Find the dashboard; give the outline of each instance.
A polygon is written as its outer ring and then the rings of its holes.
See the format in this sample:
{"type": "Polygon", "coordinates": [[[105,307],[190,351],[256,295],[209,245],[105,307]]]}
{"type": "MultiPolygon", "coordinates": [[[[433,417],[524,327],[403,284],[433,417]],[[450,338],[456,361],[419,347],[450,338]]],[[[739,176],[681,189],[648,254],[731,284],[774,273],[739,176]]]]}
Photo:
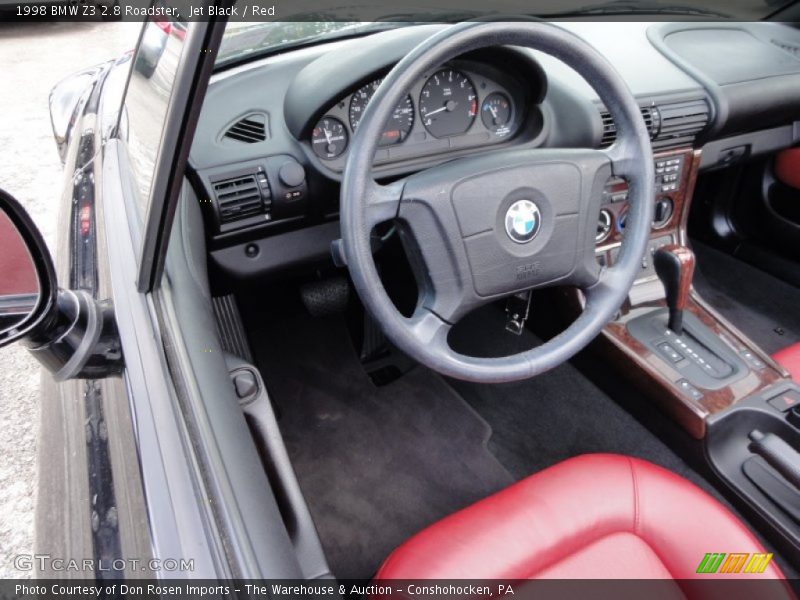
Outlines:
{"type": "MultiPolygon", "coordinates": [[[[189,160],[189,179],[201,201],[212,262],[232,277],[247,278],[276,274],[296,266],[330,260],[330,242],[338,238],[339,182],[359,123],[384,75],[414,47],[444,26],[429,24],[403,27],[359,38],[330,42],[268,57],[214,74],[206,95],[189,160]]],[[[656,159],[654,239],[662,239],[680,223],[691,199],[686,195],[698,169],[707,169],[800,142],[800,30],[778,23],[676,24],[576,22],[560,24],[598,49],[622,75],[639,104],[650,134],[656,159]],[[724,59],[746,42],[746,69],[724,59]]],[[[469,53],[431,70],[413,84],[388,118],[373,164],[375,179],[391,180],[456,158],[504,148],[603,148],[615,141],[615,124],[594,90],[573,70],[546,54],[524,48],[495,47],[469,53]]],[[[598,226],[598,253],[611,263],[624,230],[627,204],[624,181],[610,181],[605,191],[598,226]]]]}

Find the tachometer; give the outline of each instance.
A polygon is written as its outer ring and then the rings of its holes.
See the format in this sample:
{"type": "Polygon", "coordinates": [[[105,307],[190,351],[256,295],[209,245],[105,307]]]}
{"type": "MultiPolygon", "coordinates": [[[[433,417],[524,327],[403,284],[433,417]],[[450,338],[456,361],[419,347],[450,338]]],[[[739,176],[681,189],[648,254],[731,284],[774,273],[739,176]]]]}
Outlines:
{"type": "Polygon", "coordinates": [[[341,155],[347,147],[349,138],[344,124],[338,119],[330,116],[326,116],[320,120],[314,128],[312,134],[312,148],[315,154],[321,158],[326,159],[332,159],[341,155]]]}
{"type": "MultiPolygon", "coordinates": [[[[411,96],[408,95],[398,103],[384,129],[379,145],[384,146],[400,143],[406,139],[411,131],[414,120],[414,109],[411,96]]],[[[369,102],[383,80],[379,79],[364,86],[354,93],[351,99],[349,110],[349,117],[351,128],[355,131],[369,102]]]]}
{"type": "Polygon", "coordinates": [[[453,136],[465,133],[471,126],[477,114],[477,94],[473,85],[465,74],[453,69],[445,68],[435,73],[426,81],[421,92],[419,104],[419,110],[423,124],[430,134],[437,138],[453,136]]]}

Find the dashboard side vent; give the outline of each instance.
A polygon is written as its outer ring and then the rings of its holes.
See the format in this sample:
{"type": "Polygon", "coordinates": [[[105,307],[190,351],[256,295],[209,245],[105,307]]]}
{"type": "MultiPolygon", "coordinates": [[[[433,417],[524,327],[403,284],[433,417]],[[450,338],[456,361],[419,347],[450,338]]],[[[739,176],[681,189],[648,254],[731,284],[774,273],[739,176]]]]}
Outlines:
{"type": "Polygon", "coordinates": [[[661,121],[660,129],[652,144],[654,150],[692,146],[695,139],[705,128],[708,123],[710,114],[709,106],[705,100],[695,100],[683,102],[666,104],[659,106],[661,121]]]}
{"type": "Polygon", "coordinates": [[[262,214],[263,210],[262,197],[255,174],[252,174],[218,181],[213,183],[214,194],[216,199],[220,223],[223,224],[245,218],[262,214]]]}
{"type": "MultiPolygon", "coordinates": [[[[603,132],[601,142],[601,147],[606,148],[615,142],[617,133],[615,124],[609,112],[602,110],[601,115],[603,126],[603,132]]],[[[659,114],[657,108],[648,106],[649,107],[641,107],[641,111],[643,119],[652,139],[658,130],[659,124],[659,114]]]]}
{"type": "Polygon", "coordinates": [[[238,120],[225,131],[224,137],[244,143],[256,143],[266,140],[267,136],[266,128],[267,126],[267,118],[265,113],[251,113],[238,120]]]}

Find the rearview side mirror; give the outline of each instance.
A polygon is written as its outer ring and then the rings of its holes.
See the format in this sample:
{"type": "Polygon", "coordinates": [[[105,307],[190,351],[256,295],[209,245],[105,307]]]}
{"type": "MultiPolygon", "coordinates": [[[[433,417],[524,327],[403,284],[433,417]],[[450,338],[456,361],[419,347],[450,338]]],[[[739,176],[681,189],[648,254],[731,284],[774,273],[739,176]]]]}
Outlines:
{"type": "Polygon", "coordinates": [[[56,381],[79,378],[100,378],[121,373],[123,361],[113,308],[109,301],[99,302],[86,290],[59,289],[50,253],[39,231],[21,204],[5,191],[0,190],[0,347],[21,339],[34,357],[51,372],[56,381]]]}
{"type": "Polygon", "coordinates": [[[27,213],[15,199],[4,191],[0,189],[0,347],[7,345],[36,331],[53,311],[57,295],[57,282],[50,254],[40,233],[27,213]]]}

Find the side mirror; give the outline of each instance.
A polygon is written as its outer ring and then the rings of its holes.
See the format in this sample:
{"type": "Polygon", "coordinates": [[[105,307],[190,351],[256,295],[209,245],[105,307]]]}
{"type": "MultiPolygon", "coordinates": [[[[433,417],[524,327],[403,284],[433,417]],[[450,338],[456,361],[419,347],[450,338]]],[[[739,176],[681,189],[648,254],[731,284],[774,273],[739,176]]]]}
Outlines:
{"type": "Polygon", "coordinates": [[[121,373],[123,362],[113,309],[109,302],[98,302],[88,291],[59,289],[50,253],[39,231],[20,203],[4,191],[0,189],[0,347],[24,338],[24,343],[33,356],[52,373],[56,381],[78,378],[100,378],[121,373]]]}
{"type": "Polygon", "coordinates": [[[43,238],[27,213],[15,199],[4,191],[0,189],[0,348],[21,338],[34,334],[54,312],[57,296],[57,283],[53,263],[43,238]]]}

